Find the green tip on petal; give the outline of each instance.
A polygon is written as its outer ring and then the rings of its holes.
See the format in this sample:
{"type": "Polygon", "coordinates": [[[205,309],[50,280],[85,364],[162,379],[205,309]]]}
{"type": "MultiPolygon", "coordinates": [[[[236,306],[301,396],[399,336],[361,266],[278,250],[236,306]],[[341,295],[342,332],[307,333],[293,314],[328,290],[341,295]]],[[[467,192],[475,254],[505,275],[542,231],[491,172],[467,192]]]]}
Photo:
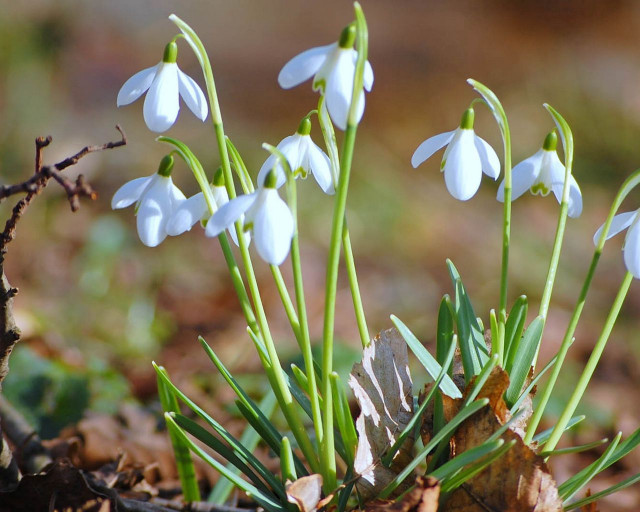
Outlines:
{"type": "Polygon", "coordinates": [[[177,43],[174,41],[169,42],[164,49],[163,60],[164,63],[176,63],[177,59],[177,54],[178,50],[177,43]]]}
{"type": "Polygon", "coordinates": [[[311,131],[311,122],[309,118],[310,117],[307,117],[303,118],[298,127],[297,132],[300,135],[309,135],[311,131]]]}
{"type": "Polygon", "coordinates": [[[463,114],[461,119],[460,126],[461,129],[473,129],[475,113],[473,108],[468,108],[463,114]]]}
{"type": "Polygon", "coordinates": [[[218,187],[226,185],[225,184],[224,175],[222,167],[218,167],[218,168],[215,173],[213,180],[213,185],[218,187]]]}
{"type": "Polygon", "coordinates": [[[164,156],[159,165],[157,173],[165,178],[170,176],[174,166],[174,157],[171,154],[164,156]]]}
{"type": "Polygon", "coordinates": [[[276,188],[277,180],[277,176],[276,171],[272,169],[268,174],[265,180],[264,185],[265,188],[276,188]]]}
{"type": "Polygon", "coordinates": [[[353,23],[344,28],[340,36],[338,44],[340,48],[347,49],[352,48],[355,42],[356,36],[356,27],[353,23]]]}
{"type": "Polygon", "coordinates": [[[548,151],[555,151],[557,147],[558,137],[555,131],[555,130],[551,132],[550,132],[546,137],[543,144],[543,150],[548,151]]]}

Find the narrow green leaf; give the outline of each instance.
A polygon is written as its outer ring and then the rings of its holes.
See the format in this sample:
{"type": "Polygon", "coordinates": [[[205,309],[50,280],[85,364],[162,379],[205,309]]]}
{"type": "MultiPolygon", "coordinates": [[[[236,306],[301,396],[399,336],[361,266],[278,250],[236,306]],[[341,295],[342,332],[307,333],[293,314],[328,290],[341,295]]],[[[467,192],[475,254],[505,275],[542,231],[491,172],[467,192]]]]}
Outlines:
{"type": "Polygon", "coordinates": [[[276,492],[280,491],[281,496],[284,491],[282,484],[266,467],[260,463],[256,463],[249,458],[243,453],[236,451],[225,444],[210,432],[200,425],[185,416],[178,413],[170,413],[171,419],[181,428],[209,447],[238,469],[248,478],[253,482],[255,486],[267,493],[271,492],[264,482],[265,482],[276,492]]]}
{"type": "Polygon", "coordinates": [[[280,463],[283,484],[288,480],[292,482],[298,479],[297,478],[290,440],[285,436],[282,440],[280,456],[280,463]]]}
{"type": "Polygon", "coordinates": [[[505,399],[507,406],[511,407],[517,400],[520,395],[524,384],[529,374],[533,360],[538,350],[543,331],[545,321],[542,316],[537,316],[531,323],[526,330],[517,351],[511,372],[509,375],[510,383],[505,395],[505,399]]]}
{"type": "MultiPolygon", "coordinates": [[[[627,439],[620,443],[606,464],[600,470],[604,470],[628,454],[640,444],[640,427],[630,435],[627,439]]],[[[596,461],[579,472],[560,485],[558,489],[561,496],[569,489],[575,486],[577,482],[581,481],[593,468],[598,463],[596,461]]]]}
{"type": "Polygon", "coordinates": [[[304,372],[295,364],[291,364],[290,366],[294,377],[298,385],[305,393],[309,394],[308,379],[304,372]]]}
{"type": "Polygon", "coordinates": [[[250,174],[240,154],[228,136],[225,136],[226,143],[230,157],[239,179],[244,193],[249,194],[254,192],[254,188],[250,174]]]}
{"type": "MultiPolygon", "coordinates": [[[[540,445],[546,442],[549,438],[554,428],[552,427],[536,435],[532,440],[540,445]]],[[[568,423],[565,429],[565,431],[570,429],[577,424],[584,420],[586,417],[585,415],[581,415],[572,418],[568,423]]]]}
{"type": "Polygon", "coordinates": [[[584,486],[595,476],[606,467],[608,466],[608,462],[613,458],[614,454],[623,433],[619,432],[605,451],[602,456],[589,466],[587,471],[570,486],[558,488],[558,493],[563,501],[569,500],[584,486]]]}
{"type": "Polygon", "coordinates": [[[582,499],[569,504],[563,504],[565,512],[571,510],[585,506],[611,494],[615,493],[640,481],[640,473],[638,473],[604,490],[582,499]]]}
{"type": "Polygon", "coordinates": [[[515,438],[495,450],[484,459],[479,461],[467,468],[461,471],[451,479],[442,485],[441,490],[443,492],[449,492],[458,487],[482,471],[491,464],[502,456],[515,445],[516,441],[515,438]]]}
{"type": "Polygon", "coordinates": [[[426,456],[444,439],[448,436],[450,437],[460,424],[466,419],[488,404],[489,400],[485,398],[476,401],[464,408],[449,422],[445,426],[441,431],[434,435],[427,445],[422,448],[416,456],[380,493],[378,497],[385,500],[415,469],[419,465],[424,461],[426,456]]]}
{"type": "Polygon", "coordinates": [[[447,265],[451,280],[455,290],[455,301],[456,323],[458,330],[458,337],[465,374],[465,381],[468,383],[474,375],[477,375],[488,359],[489,354],[484,337],[484,333],[478,322],[473,308],[459,273],[451,260],[447,260],[447,265]]]}
{"type": "Polygon", "coordinates": [[[504,343],[505,355],[505,360],[503,368],[510,374],[516,357],[523,333],[528,310],[528,304],[527,297],[523,295],[518,298],[512,308],[505,325],[505,339],[504,343]]]}
{"type": "MultiPolygon", "coordinates": [[[[169,436],[173,448],[174,456],[184,498],[185,502],[193,502],[201,500],[199,488],[191,453],[187,444],[183,442],[182,437],[174,435],[173,431],[169,430],[169,436]]],[[[164,413],[176,412],[180,412],[178,400],[161,378],[157,375],[157,380],[158,392],[164,413]]]]}
{"type": "Polygon", "coordinates": [[[230,471],[221,463],[217,461],[192,441],[174,421],[168,414],[165,415],[168,427],[174,431],[176,435],[181,436],[193,452],[200,457],[226,478],[233,482],[236,486],[244,491],[248,496],[253,498],[269,512],[288,512],[287,508],[284,507],[271,495],[262,491],[255,486],[239,477],[239,476],[230,471]]]}
{"type": "Polygon", "coordinates": [[[590,450],[597,447],[607,443],[609,438],[604,438],[599,440],[586,444],[557,449],[550,451],[544,451],[539,453],[538,455],[545,458],[558,455],[578,453],[590,450]]]}
{"type": "Polygon", "coordinates": [[[341,385],[341,381],[339,376],[336,372],[332,372],[329,377],[332,390],[332,396],[334,403],[334,413],[340,436],[344,444],[345,456],[345,461],[348,467],[353,466],[358,440],[354,422],[352,417],[344,387],[341,385]]]}
{"type": "Polygon", "coordinates": [[[496,439],[498,440],[483,443],[483,444],[465,451],[450,460],[428,475],[440,481],[450,478],[461,469],[467,465],[477,461],[482,457],[501,447],[505,441],[501,439],[496,439]]]}
{"type": "MultiPolygon", "coordinates": [[[[408,328],[403,322],[394,315],[391,315],[391,320],[402,336],[411,350],[413,352],[432,378],[436,380],[442,369],[440,365],[436,360],[408,328]]],[[[445,375],[440,386],[441,391],[452,398],[461,398],[462,394],[449,376],[445,375]]]]}
{"type": "MultiPolygon", "coordinates": [[[[453,341],[454,330],[453,306],[448,295],[445,295],[441,301],[438,314],[436,337],[436,360],[441,364],[443,364],[449,351],[449,348],[453,341]]],[[[448,367],[447,372],[451,376],[451,371],[448,367]]]]}
{"type": "MultiPolygon", "coordinates": [[[[207,499],[208,502],[220,505],[226,503],[234,488],[234,484],[229,479],[219,479],[211,491],[207,499]]],[[[240,438],[239,442],[253,454],[262,436],[253,428],[250,423],[245,428],[240,438]]],[[[267,418],[273,414],[277,402],[274,394],[271,389],[260,402],[258,406],[267,418]]],[[[226,468],[237,475],[241,473],[236,467],[231,464],[227,464],[226,468]]],[[[235,403],[241,403],[238,399],[235,403]]]]}

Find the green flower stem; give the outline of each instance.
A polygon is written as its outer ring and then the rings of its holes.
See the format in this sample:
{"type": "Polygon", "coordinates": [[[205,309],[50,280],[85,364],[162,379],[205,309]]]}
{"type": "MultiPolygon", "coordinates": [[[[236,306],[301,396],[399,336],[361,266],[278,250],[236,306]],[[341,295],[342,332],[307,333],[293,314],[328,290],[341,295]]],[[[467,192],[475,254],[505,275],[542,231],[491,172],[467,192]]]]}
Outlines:
{"type": "Polygon", "coordinates": [[[350,287],[357,324],[363,348],[367,347],[370,342],[370,337],[367,325],[361,298],[354,259],[346,217],[343,222],[342,241],[346,268],[350,287]]]}
{"type": "Polygon", "coordinates": [[[606,237],[613,219],[625,198],[640,182],[640,168],[627,178],[620,188],[613,202],[593,255],[592,260],[575,307],[557,355],[557,360],[541,394],[541,398],[529,422],[524,440],[527,444],[532,441],[547,404],[550,398],[570,346],[582,312],[590,286],[606,241],[606,237]]]}
{"type": "MultiPolygon", "coordinates": [[[[360,292],[355,264],[346,217],[345,215],[342,237],[342,243],[344,248],[345,264],[359,332],[363,347],[365,347],[370,343],[370,338],[360,292]]],[[[340,164],[334,128],[332,123],[328,115],[324,96],[321,96],[318,107],[318,117],[325,142],[329,155],[334,184],[338,183],[340,164]]]]}
{"type": "MultiPolygon", "coordinates": [[[[250,290],[257,316],[257,322],[270,359],[272,376],[275,392],[280,406],[294,435],[312,470],[318,473],[319,467],[314,448],[301,420],[287,384],[269,328],[248,249],[243,233],[241,224],[239,220],[235,224],[242,259],[245,269],[248,285],[250,290]]],[[[185,35],[185,38],[194,51],[202,68],[205,80],[213,125],[225,180],[225,186],[230,200],[236,197],[233,178],[218,99],[211,65],[206,51],[203,44],[193,29],[175,15],[171,15],[170,20],[174,22],[185,35]]]]}
{"type": "Polygon", "coordinates": [[[297,211],[297,192],[296,181],[290,169],[288,169],[287,178],[289,206],[294,218],[294,234],[291,244],[291,256],[296,302],[300,327],[300,348],[302,352],[308,383],[308,392],[311,405],[313,422],[318,445],[321,445],[324,436],[319,398],[307,317],[299,244],[298,220],[297,211]]]}
{"type": "Polygon", "coordinates": [[[259,326],[269,359],[270,367],[264,369],[271,374],[271,381],[281,409],[294,436],[313,472],[319,472],[320,469],[315,449],[302,422],[286,381],[275,345],[269,329],[257,282],[245,238],[241,234],[238,239],[249,287],[256,311],[259,326]]]}
{"type": "Polygon", "coordinates": [[[622,282],[604,326],[602,332],[595,345],[590,357],[576,386],[574,391],[553,430],[549,439],[543,447],[543,451],[552,451],[556,446],[562,435],[567,424],[582,398],[606,345],[634,276],[629,272],[627,272],[622,282]]]}
{"type": "Polygon", "coordinates": [[[294,307],[284,280],[278,266],[270,265],[270,267],[274,280],[288,319],[295,337],[299,344],[301,343],[300,325],[297,314],[294,307]]]}

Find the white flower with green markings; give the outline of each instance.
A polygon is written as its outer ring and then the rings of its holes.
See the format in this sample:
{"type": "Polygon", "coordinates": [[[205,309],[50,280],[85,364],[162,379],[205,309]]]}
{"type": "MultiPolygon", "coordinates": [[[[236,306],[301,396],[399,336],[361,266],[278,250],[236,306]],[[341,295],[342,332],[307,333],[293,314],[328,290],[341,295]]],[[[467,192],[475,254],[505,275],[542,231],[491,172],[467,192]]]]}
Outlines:
{"type": "MultiPolygon", "coordinates": [[[[516,199],[529,190],[533,194],[548,195],[552,190],[559,204],[562,200],[565,177],[565,167],[559,159],[556,151],[558,138],[555,132],[550,132],[546,137],[542,148],[533,155],[516,165],[512,170],[512,200],[516,199]]],[[[568,216],[574,218],[580,216],[583,205],[581,191],[573,175],[569,175],[569,185],[568,216]]],[[[504,180],[498,189],[497,198],[499,202],[504,202],[504,180]]]]}
{"type": "Polygon", "coordinates": [[[186,199],[180,189],[174,185],[170,176],[173,166],[173,157],[169,155],[163,158],[156,173],[150,176],[135,179],[126,183],[116,191],[112,199],[111,205],[113,209],[125,208],[135,203],[135,212],[137,219],[137,229],[139,237],[143,244],[149,247],[154,247],[160,244],[168,234],[166,227],[169,220],[176,210],[186,199]]]}
{"type": "MultiPolygon", "coordinates": [[[[636,278],[640,279],[640,209],[632,212],[621,213],[613,217],[611,224],[606,237],[607,240],[624,230],[628,228],[623,249],[623,255],[626,268],[636,278]]],[[[594,244],[597,246],[604,227],[604,224],[596,232],[594,236],[594,244]]]]}
{"type": "Polygon", "coordinates": [[[205,232],[208,237],[216,237],[226,229],[230,229],[236,221],[240,219],[245,231],[252,230],[257,251],[263,260],[272,265],[279,265],[284,262],[289,252],[294,232],[294,221],[293,216],[286,202],[279,197],[276,187],[276,173],[272,171],[254,193],[239,196],[233,199],[219,209],[208,221],[205,232]]]}
{"type": "Polygon", "coordinates": [[[208,114],[208,108],[205,96],[198,84],[190,77],[179,69],[176,61],[177,57],[177,45],[173,40],[165,48],[163,60],[155,66],[140,71],[127,80],[118,93],[117,102],[118,107],[130,104],[147,92],[143,109],[144,119],[149,129],[155,132],[164,132],[172,126],[178,117],[179,109],[179,97],[181,96],[191,111],[204,122],[208,114]]]}
{"type": "Polygon", "coordinates": [[[491,146],[484,140],[475,134],[473,127],[474,119],[474,110],[470,108],[464,112],[460,125],[456,130],[436,135],[422,142],[415,151],[411,160],[412,166],[416,168],[443,147],[447,146],[441,164],[441,170],[444,174],[447,189],[454,198],[465,201],[473,197],[479,188],[483,172],[496,181],[500,173],[500,163],[497,155],[491,146]]]}
{"type": "MultiPolygon", "coordinates": [[[[330,160],[321,148],[314,143],[310,136],[311,126],[308,116],[302,120],[296,133],[285,138],[278,144],[277,148],[286,159],[295,178],[307,179],[308,174],[312,174],[320,187],[327,194],[335,193],[330,160]]],[[[272,154],[264,162],[258,174],[258,183],[262,184],[272,169],[276,171],[276,188],[282,186],[286,181],[285,173],[276,155],[272,154]]]]}
{"type": "MultiPolygon", "coordinates": [[[[282,88],[287,89],[294,87],[313,77],[313,90],[320,91],[325,96],[327,109],[334,123],[342,130],[346,130],[348,116],[353,93],[356,68],[357,52],[353,47],[356,35],[355,25],[349,25],[344,29],[338,42],[324,46],[312,48],[301,53],[287,62],[280,72],[278,78],[278,82],[282,88]]],[[[365,90],[370,91],[373,85],[374,77],[371,64],[367,60],[364,67],[363,86],[365,90]]],[[[357,107],[357,123],[362,117],[365,106],[364,91],[360,91],[357,107]]]]}

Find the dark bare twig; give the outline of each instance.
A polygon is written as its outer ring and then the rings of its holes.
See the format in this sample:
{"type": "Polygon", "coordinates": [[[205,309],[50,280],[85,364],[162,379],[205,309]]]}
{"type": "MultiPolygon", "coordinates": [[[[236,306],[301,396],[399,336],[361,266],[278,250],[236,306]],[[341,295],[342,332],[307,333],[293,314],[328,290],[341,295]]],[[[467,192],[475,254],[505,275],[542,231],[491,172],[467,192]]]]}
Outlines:
{"type": "MultiPolygon", "coordinates": [[[[13,299],[18,290],[10,285],[4,273],[4,260],[7,250],[7,246],[15,237],[16,225],[35,196],[43,190],[51,179],[57,182],[66,192],[72,211],[78,210],[80,197],[96,198],[96,194],[89,184],[85,182],[83,176],[79,175],[75,182],[62,175],[61,171],[77,163],[82,158],[91,153],[122,146],[127,143],[126,136],[120,126],[115,126],[121,136],[121,140],[96,146],[86,146],[77,153],[51,166],[43,166],[43,149],[51,143],[52,137],[38,137],[35,141],[35,167],[33,176],[21,183],[0,187],[0,202],[10,196],[20,193],[27,194],[16,203],[2,233],[0,233],[0,390],[3,381],[9,370],[9,357],[20,336],[20,332],[15,323],[12,311],[13,299]]],[[[0,432],[0,488],[12,485],[19,476],[14,470],[15,460],[9,450],[4,436],[0,432]]],[[[29,461],[33,461],[33,472],[38,471],[49,456],[35,448],[43,446],[32,435],[17,440],[14,444],[23,450],[23,454],[29,461]],[[28,452],[33,447],[33,453],[28,452]]],[[[4,410],[0,412],[5,421],[4,426],[8,432],[16,422],[7,422],[8,413],[4,410]]],[[[14,438],[20,433],[12,432],[14,438]]],[[[11,439],[11,434],[7,432],[7,436],[11,439]]]]}

